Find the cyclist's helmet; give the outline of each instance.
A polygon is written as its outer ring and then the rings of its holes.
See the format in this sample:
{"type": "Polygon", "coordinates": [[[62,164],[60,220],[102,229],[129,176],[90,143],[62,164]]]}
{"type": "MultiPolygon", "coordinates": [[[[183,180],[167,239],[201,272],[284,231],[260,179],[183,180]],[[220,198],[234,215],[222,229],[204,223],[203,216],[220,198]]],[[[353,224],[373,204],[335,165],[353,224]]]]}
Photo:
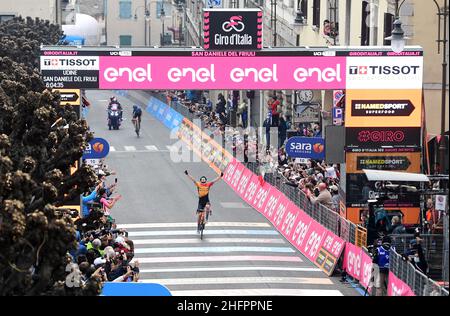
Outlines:
{"type": "Polygon", "coordinates": [[[139,108],[138,105],[134,104],[136,105],[133,105],[133,110],[137,110],[139,108]]]}
{"type": "Polygon", "coordinates": [[[111,96],[110,99],[111,102],[117,102],[117,98],[115,96],[111,96]]]}
{"type": "Polygon", "coordinates": [[[206,183],[207,182],[207,178],[204,176],[203,175],[200,179],[201,184],[202,183],[206,183]]]}

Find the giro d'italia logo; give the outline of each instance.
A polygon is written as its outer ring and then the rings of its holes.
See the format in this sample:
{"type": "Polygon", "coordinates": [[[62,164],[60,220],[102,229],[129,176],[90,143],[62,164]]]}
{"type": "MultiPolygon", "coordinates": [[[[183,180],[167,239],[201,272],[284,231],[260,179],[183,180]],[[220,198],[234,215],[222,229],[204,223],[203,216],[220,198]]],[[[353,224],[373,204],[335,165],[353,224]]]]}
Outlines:
{"type": "Polygon", "coordinates": [[[229,20],[230,21],[225,21],[222,25],[222,27],[223,31],[228,32],[232,31],[233,30],[237,32],[242,32],[245,28],[245,24],[242,22],[243,18],[242,16],[231,16],[229,20]]]}

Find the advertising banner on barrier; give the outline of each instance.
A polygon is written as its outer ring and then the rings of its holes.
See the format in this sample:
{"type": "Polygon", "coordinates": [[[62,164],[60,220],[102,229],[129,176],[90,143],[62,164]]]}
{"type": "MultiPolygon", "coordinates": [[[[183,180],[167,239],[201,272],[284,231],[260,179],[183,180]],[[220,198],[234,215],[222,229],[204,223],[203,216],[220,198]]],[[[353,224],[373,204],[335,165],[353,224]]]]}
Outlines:
{"type": "Polygon", "coordinates": [[[347,243],[345,247],[345,251],[344,255],[343,266],[344,267],[347,274],[356,279],[359,280],[361,279],[361,275],[362,249],[350,243],[347,243]]]}
{"type": "Polygon", "coordinates": [[[389,273],[388,282],[388,290],[387,292],[388,296],[415,296],[415,294],[408,285],[398,278],[390,271],[389,273]]]}
{"type": "MultiPolygon", "coordinates": [[[[371,292],[371,286],[369,286],[371,282],[372,274],[372,269],[373,265],[372,258],[363,250],[361,250],[361,265],[360,278],[359,280],[361,285],[365,288],[367,288],[369,293],[371,292]]],[[[347,242],[346,246],[349,244],[347,242]]]]}
{"type": "Polygon", "coordinates": [[[354,245],[350,243],[346,243],[343,264],[345,271],[352,277],[359,281],[359,282],[370,294],[371,290],[370,284],[372,275],[372,258],[361,248],[354,245]]]}
{"type": "MultiPolygon", "coordinates": [[[[187,143],[190,148],[203,160],[210,165],[210,167],[218,173],[225,169],[234,157],[221,147],[221,146],[205,133],[196,125],[186,118],[183,118],[177,132],[178,137],[187,143]]],[[[182,117],[178,116],[176,117],[180,118],[182,117]]]]}

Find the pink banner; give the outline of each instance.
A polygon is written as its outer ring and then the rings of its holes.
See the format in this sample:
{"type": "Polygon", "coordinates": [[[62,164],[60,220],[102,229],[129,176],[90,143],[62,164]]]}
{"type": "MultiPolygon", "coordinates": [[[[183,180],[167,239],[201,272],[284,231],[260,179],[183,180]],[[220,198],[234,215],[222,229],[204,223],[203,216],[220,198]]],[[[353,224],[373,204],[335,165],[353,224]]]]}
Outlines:
{"type": "Polygon", "coordinates": [[[415,296],[414,292],[411,289],[408,285],[398,278],[391,272],[389,272],[388,283],[388,296],[415,296]]]}
{"type": "Polygon", "coordinates": [[[281,58],[267,57],[206,57],[176,56],[99,56],[99,89],[161,89],[165,90],[196,89],[215,90],[218,86],[222,89],[239,90],[245,89],[254,90],[277,89],[344,89],[346,82],[346,57],[323,57],[285,56],[281,58]]]}
{"type": "MultiPolygon", "coordinates": [[[[372,265],[373,267],[372,259],[366,252],[362,250],[361,253],[361,261],[360,280],[359,279],[360,283],[364,288],[367,288],[370,282],[372,274],[372,265]]],[[[371,292],[371,288],[369,286],[368,290],[369,294],[371,292]]]]}
{"type": "Polygon", "coordinates": [[[350,243],[346,243],[345,249],[343,265],[347,273],[354,278],[358,280],[360,280],[361,270],[361,263],[362,249],[350,243]]]}

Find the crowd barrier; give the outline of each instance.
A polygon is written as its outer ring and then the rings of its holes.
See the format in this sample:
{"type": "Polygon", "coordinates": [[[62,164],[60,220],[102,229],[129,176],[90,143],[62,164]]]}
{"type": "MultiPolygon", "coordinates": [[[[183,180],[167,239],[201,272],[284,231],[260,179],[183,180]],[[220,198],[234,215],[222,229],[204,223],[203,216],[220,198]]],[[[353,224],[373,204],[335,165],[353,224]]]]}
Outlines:
{"type": "MultiPolygon", "coordinates": [[[[286,195],[289,199],[315,220],[332,232],[344,240],[360,247],[366,247],[367,233],[366,228],[357,225],[344,218],[337,212],[332,210],[321,204],[312,204],[304,192],[295,187],[285,184],[281,175],[277,175],[276,173],[266,173],[264,177],[265,181],[276,187],[281,192],[286,195]]],[[[260,173],[258,169],[260,165],[252,162],[247,164],[247,167],[256,174],[260,173]]]]}
{"type": "MultiPolygon", "coordinates": [[[[287,185],[275,174],[266,174],[263,180],[259,175],[258,163],[249,163],[245,166],[234,158],[192,122],[197,117],[188,108],[178,102],[170,102],[170,107],[160,98],[150,98],[147,111],[170,128],[178,128],[178,136],[186,142],[196,152],[218,172],[224,170],[224,181],[247,203],[266,217],[284,237],[312,262],[322,269],[327,275],[331,275],[343,252],[343,269],[370,292],[372,272],[372,260],[366,249],[367,230],[347,220],[334,211],[320,204],[312,204],[303,192],[294,187],[287,185]]],[[[400,255],[393,251],[391,257],[391,265],[388,282],[388,295],[449,295],[447,291],[436,283],[419,272],[409,263],[402,260],[400,255]]]]}
{"type": "Polygon", "coordinates": [[[345,244],[345,240],[336,235],[333,230],[319,223],[317,219],[321,219],[325,214],[313,217],[303,211],[302,205],[297,205],[285,194],[276,187],[265,181],[254,172],[246,167],[235,159],[228,165],[224,173],[224,181],[245,201],[269,220],[285,238],[291,242],[299,251],[320,268],[328,275],[332,274],[344,248],[345,244]]]}
{"type": "Polygon", "coordinates": [[[410,262],[405,260],[395,249],[391,249],[390,254],[390,270],[389,277],[388,296],[395,296],[448,296],[450,293],[436,282],[426,276],[415,268],[410,262]]]}

